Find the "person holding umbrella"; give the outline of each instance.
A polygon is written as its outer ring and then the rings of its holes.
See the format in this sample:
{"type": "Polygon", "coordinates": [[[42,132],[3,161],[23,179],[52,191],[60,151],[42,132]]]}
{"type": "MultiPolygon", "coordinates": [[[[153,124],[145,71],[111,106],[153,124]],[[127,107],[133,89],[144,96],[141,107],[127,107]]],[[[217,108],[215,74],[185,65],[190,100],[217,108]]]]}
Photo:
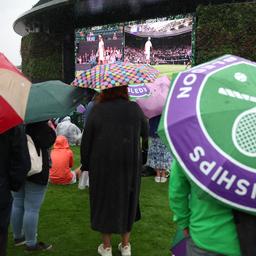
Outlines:
{"type": "Polygon", "coordinates": [[[11,191],[18,191],[25,181],[26,175],[30,168],[30,161],[26,138],[23,125],[19,125],[5,132],[0,134],[0,156],[1,154],[0,163],[0,195],[1,193],[0,202],[0,256],[6,256],[6,249],[8,233],[8,229],[10,218],[12,202],[12,198],[11,191]]]}
{"type": "MultiPolygon", "coordinates": [[[[188,178],[201,189],[202,193],[217,201],[222,205],[226,205],[226,209],[233,209],[242,255],[255,255],[254,243],[255,239],[255,232],[253,227],[255,223],[254,217],[256,212],[256,170],[255,166],[256,146],[255,128],[256,126],[255,91],[256,79],[255,75],[256,69],[256,63],[234,55],[225,55],[186,71],[179,73],[174,80],[166,102],[164,113],[158,133],[170,148],[188,178]]],[[[198,247],[206,248],[207,240],[200,244],[198,233],[190,227],[192,239],[198,247]]],[[[217,217],[210,224],[216,225],[222,218],[217,217]]],[[[233,214],[226,211],[226,217],[232,218],[233,226],[233,214]]],[[[195,220],[192,212],[189,218],[191,224],[195,220]]],[[[202,206],[198,217],[203,217],[202,206]]],[[[191,201],[194,196],[191,192],[191,201]]],[[[210,215],[206,211],[205,216],[210,215]]],[[[220,233],[218,230],[215,236],[220,233]]]]}
{"type": "Polygon", "coordinates": [[[209,256],[216,256],[220,255],[233,256],[241,256],[238,238],[232,212],[230,208],[221,204],[198,188],[196,184],[191,181],[185,174],[179,163],[174,159],[171,167],[172,171],[170,177],[169,190],[170,206],[174,214],[174,220],[183,231],[185,236],[187,237],[187,256],[196,256],[200,255],[209,256]]]}
{"type": "Polygon", "coordinates": [[[40,172],[27,177],[26,181],[17,192],[13,192],[13,201],[11,217],[11,221],[13,232],[15,246],[26,244],[26,251],[39,251],[51,249],[52,245],[37,241],[37,229],[40,209],[44,199],[47,188],[49,174],[50,162],[49,149],[53,144],[56,138],[55,131],[49,126],[47,121],[43,121],[41,122],[32,123],[26,125],[26,133],[30,136],[34,143],[37,152],[39,151],[42,156],[42,166],[40,172]]]}
{"type": "Polygon", "coordinates": [[[131,256],[130,234],[134,222],[140,219],[139,197],[140,189],[142,162],[142,149],[146,152],[148,135],[148,124],[140,107],[134,102],[129,101],[127,85],[108,89],[102,91],[97,101],[92,109],[85,126],[81,144],[81,171],[89,171],[90,185],[89,189],[90,197],[91,227],[102,234],[102,243],[98,248],[98,253],[103,256],[112,256],[111,237],[113,233],[121,235],[121,242],[117,247],[123,256],[131,256]]]}
{"type": "Polygon", "coordinates": [[[17,68],[0,52],[0,156],[0,208],[0,256],[5,256],[6,252],[8,233],[12,203],[12,198],[11,191],[17,191],[24,184],[27,173],[30,169],[31,166],[25,133],[22,123],[23,123],[27,106],[27,101],[31,86],[31,84],[17,68]]]}

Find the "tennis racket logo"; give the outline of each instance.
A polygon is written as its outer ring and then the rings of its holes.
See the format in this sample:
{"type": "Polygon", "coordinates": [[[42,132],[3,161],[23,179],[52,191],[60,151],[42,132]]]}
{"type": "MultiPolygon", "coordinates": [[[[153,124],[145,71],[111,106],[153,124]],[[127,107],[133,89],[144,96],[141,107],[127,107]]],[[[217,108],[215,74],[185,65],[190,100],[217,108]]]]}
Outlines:
{"type": "MultiPolygon", "coordinates": [[[[244,155],[251,157],[256,157],[256,107],[255,107],[243,112],[237,116],[232,127],[232,140],[236,148],[244,155]]],[[[256,103],[256,97],[241,93],[237,91],[231,90],[227,88],[219,88],[218,93],[228,97],[232,97],[237,99],[251,102],[256,103]]]]}

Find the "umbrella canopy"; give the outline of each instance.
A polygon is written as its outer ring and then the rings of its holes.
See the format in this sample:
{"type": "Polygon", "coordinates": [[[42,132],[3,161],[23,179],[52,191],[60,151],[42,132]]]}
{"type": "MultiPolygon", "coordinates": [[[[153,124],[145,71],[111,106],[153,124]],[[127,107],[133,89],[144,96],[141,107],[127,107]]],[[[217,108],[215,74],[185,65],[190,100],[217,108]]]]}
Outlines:
{"type": "Polygon", "coordinates": [[[172,256],[186,256],[186,248],[187,240],[183,233],[182,229],[178,229],[173,240],[172,244],[171,253],[172,251],[172,256]]]}
{"type": "Polygon", "coordinates": [[[0,134],[15,126],[23,122],[27,105],[27,101],[31,85],[31,84],[15,66],[0,52],[0,134]]]}
{"type": "Polygon", "coordinates": [[[85,112],[86,110],[85,106],[83,104],[79,104],[76,108],[76,112],[81,113],[85,112]]]}
{"type": "Polygon", "coordinates": [[[163,77],[158,78],[152,83],[146,84],[147,89],[148,87],[149,93],[149,97],[139,97],[135,100],[140,106],[144,113],[148,118],[153,118],[151,117],[157,116],[161,114],[167,97],[170,85],[170,81],[168,77],[167,76],[163,76],[163,77]]]}
{"type": "Polygon", "coordinates": [[[57,80],[56,80],[33,84],[30,91],[25,119],[25,122],[28,123],[38,122],[68,115],[76,109],[77,105],[79,105],[84,98],[85,94],[83,89],[74,87],[57,80]]]}
{"type": "Polygon", "coordinates": [[[231,55],[225,55],[215,60],[178,74],[173,82],[166,104],[159,128],[159,134],[169,145],[173,153],[189,177],[203,190],[222,202],[236,208],[256,213],[256,167],[255,163],[256,149],[256,110],[255,106],[256,100],[256,63],[231,55]]]}
{"type": "Polygon", "coordinates": [[[128,91],[130,99],[135,101],[141,98],[148,98],[151,94],[149,87],[145,84],[132,84],[128,86],[128,91]]]}
{"type": "Polygon", "coordinates": [[[121,62],[122,63],[117,63],[101,65],[98,65],[78,75],[72,83],[73,86],[96,89],[100,89],[102,90],[118,86],[126,86],[130,84],[137,84],[146,83],[154,81],[156,77],[160,72],[148,65],[130,64],[131,63],[126,64],[121,62]]]}

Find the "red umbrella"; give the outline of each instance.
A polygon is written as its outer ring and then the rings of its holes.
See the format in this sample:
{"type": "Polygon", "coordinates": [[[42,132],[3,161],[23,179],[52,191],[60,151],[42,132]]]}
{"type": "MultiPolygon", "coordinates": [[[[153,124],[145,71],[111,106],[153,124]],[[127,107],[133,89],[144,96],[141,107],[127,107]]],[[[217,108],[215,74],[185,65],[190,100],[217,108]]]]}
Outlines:
{"type": "Polygon", "coordinates": [[[30,81],[26,79],[23,75],[4,55],[5,54],[0,53],[0,134],[15,126],[23,122],[25,114],[27,103],[29,93],[31,85],[30,81]]]}

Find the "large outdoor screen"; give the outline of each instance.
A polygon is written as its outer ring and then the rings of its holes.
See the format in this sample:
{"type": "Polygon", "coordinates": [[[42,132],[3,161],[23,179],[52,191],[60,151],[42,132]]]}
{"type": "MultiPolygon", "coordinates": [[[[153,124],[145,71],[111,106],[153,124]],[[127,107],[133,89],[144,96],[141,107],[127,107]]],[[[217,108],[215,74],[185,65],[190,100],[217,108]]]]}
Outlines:
{"type": "Polygon", "coordinates": [[[113,63],[118,61],[122,61],[134,63],[145,63],[154,65],[164,74],[165,70],[178,71],[185,69],[190,65],[191,55],[191,40],[193,16],[190,14],[181,16],[153,19],[116,24],[82,28],[76,30],[76,71],[82,71],[99,64],[113,63]]]}
{"type": "Polygon", "coordinates": [[[113,63],[123,60],[123,49],[124,47],[123,42],[124,40],[123,25],[119,24],[110,25],[98,26],[88,28],[76,29],[76,71],[87,69],[99,64],[113,63]]]}

